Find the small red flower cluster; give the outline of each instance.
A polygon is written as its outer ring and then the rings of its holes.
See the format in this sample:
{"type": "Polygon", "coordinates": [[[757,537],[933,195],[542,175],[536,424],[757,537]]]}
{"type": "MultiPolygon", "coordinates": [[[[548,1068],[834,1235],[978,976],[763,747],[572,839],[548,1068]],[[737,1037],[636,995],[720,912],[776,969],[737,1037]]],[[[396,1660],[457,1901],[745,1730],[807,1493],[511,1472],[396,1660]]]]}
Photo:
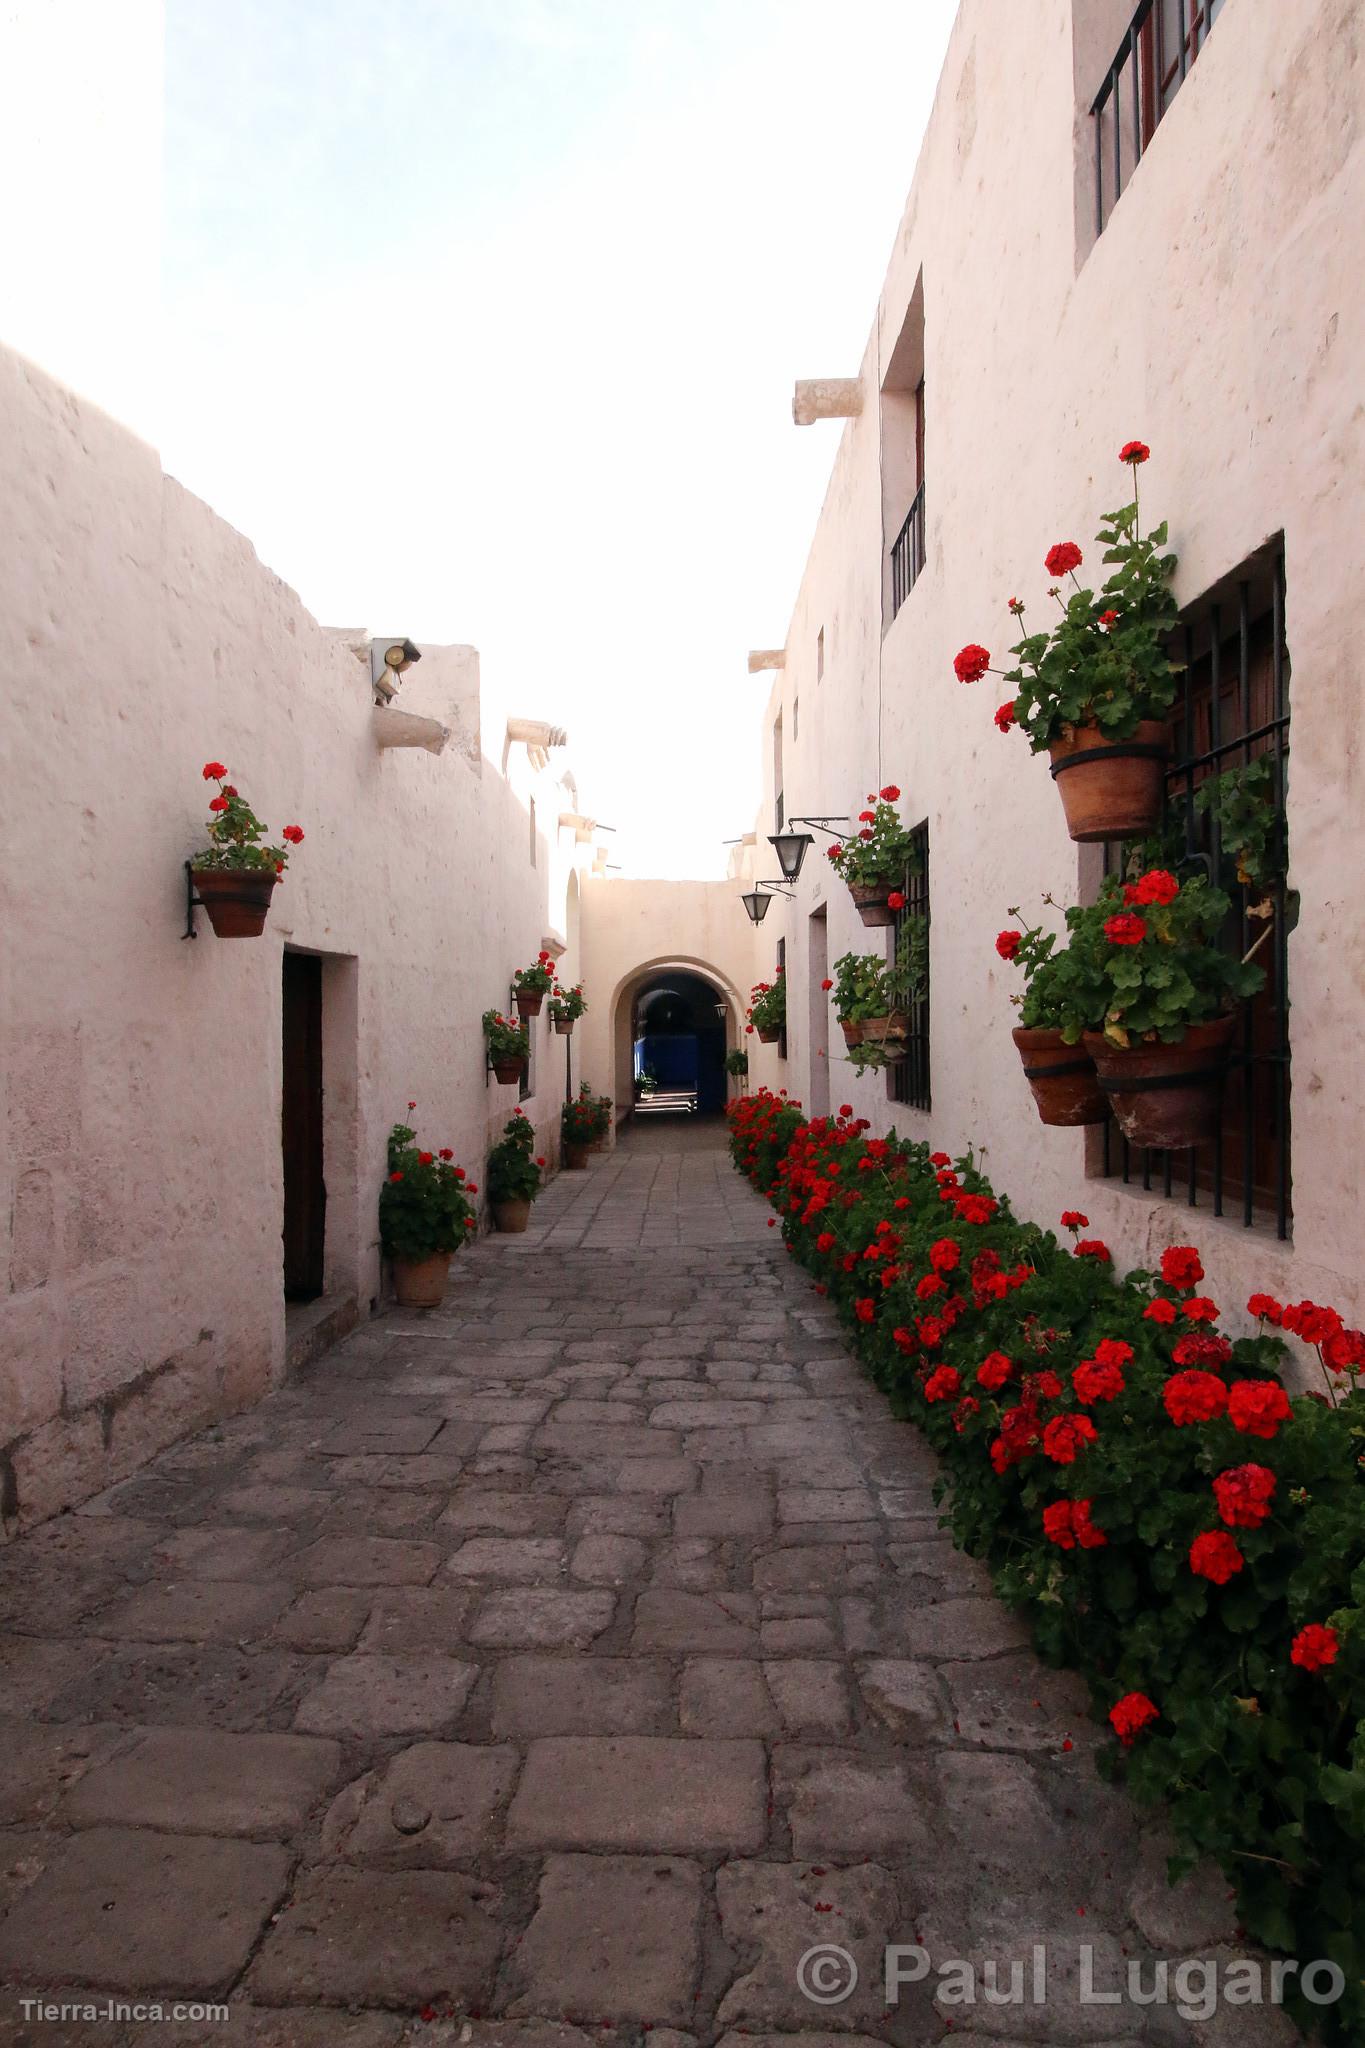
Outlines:
{"type": "Polygon", "coordinates": [[[1064,1550],[1103,1547],[1109,1542],[1105,1532],[1091,1521],[1091,1503],[1088,1499],[1076,1500],[1063,1499],[1050,1504],[1044,1509],[1042,1519],[1044,1531],[1049,1540],[1064,1550]]]}
{"type": "Polygon", "coordinates": [[[1073,542],[1067,541],[1055,544],[1048,552],[1045,558],[1045,566],[1051,576],[1058,577],[1072,572],[1082,564],[1083,559],[1082,550],[1073,542]]]}
{"type": "Polygon", "coordinates": [[[972,683],[978,681],[989,671],[990,655],[986,648],[976,643],[968,643],[955,655],[953,666],[959,682],[972,683]]]}

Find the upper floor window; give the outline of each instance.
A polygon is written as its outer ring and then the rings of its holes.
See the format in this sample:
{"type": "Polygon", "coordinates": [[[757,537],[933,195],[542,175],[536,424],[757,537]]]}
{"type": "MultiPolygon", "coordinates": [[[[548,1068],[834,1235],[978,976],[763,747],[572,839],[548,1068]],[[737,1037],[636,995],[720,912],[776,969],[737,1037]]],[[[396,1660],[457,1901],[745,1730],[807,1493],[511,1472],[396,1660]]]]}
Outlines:
{"type": "Polygon", "coordinates": [[[1091,107],[1095,152],[1095,228],[1100,233],[1220,13],[1226,0],[1141,0],[1091,107]]]}
{"type": "Polygon", "coordinates": [[[894,620],[926,565],[925,489],[925,352],[923,276],[916,283],[899,335],[887,362],[881,388],[881,460],[884,546],[883,595],[883,630],[894,620]]]}
{"type": "Polygon", "coordinates": [[[816,652],[816,681],[823,680],[825,660],[825,632],[823,626],[818,630],[816,652]]]}
{"type": "Polygon", "coordinates": [[[784,801],[783,730],[782,719],[780,715],[774,721],[772,742],[773,748],[773,775],[775,832],[782,833],[784,823],[784,801]]]}

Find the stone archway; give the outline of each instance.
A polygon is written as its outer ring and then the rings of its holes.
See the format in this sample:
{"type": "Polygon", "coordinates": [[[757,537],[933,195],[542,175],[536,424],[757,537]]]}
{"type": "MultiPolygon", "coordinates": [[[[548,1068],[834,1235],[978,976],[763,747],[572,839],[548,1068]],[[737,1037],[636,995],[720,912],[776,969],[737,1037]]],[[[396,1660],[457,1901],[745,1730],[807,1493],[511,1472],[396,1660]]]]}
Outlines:
{"type": "Polygon", "coordinates": [[[689,1037],[687,1011],[693,1023],[703,1026],[696,1036],[710,1035],[707,1043],[697,1047],[699,1094],[707,1107],[718,1111],[725,1099],[723,1060],[726,1053],[742,1042],[743,1002],[728,978],[709,962],[674,954],[642,962],[619,982],[611,1000],[613,1081],[618,1123],[633,1114],[636,1096],[635,1073],[639,1010],[642,1000],[654,999],[657,1017],[678,1026],[673,1036],[689,1037]],[[714,1016],[717,1003],[726,1005],[724,1019],[714,1016]]]}

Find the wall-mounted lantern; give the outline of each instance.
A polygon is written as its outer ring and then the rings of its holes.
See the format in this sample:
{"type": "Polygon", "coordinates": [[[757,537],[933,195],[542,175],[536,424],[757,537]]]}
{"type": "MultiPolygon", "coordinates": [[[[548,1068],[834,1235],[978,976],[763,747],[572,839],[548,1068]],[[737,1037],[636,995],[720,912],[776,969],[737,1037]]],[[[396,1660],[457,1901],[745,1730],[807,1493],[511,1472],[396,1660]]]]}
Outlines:
{"type": "Polygon", "coordinates": [[[846,825],[849,821],[846,815],[832,814],[821,814],[817,816],[792,817],[788,822],[788,829],[768,838],[775,851],[785,880],[794,881],[799,876],[807,850],[814,842],[809,833],[790,830],[792,826],[811,825],[833,840],[842,836],[831,829],[834,824],[846,825]]]}
{"type": "Polygon", "coordinates": [[[778,880],[759,880],[752,891],[742,894],[741,900],[750,919],[755,924],[761,922],[766,915],[770,904],[772,893],[790,897],[791,892],[783,887],[778,880]]]}

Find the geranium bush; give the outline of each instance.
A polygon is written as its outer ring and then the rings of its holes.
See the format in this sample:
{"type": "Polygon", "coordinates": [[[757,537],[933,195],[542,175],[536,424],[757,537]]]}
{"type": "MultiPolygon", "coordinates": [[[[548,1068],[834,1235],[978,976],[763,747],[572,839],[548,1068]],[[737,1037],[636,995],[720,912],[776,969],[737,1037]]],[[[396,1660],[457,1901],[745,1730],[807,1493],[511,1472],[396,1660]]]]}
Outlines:
{"type": "Polygon", "coordinates": [[[542,949],[534,963],[528,967],[515,969],[513,977],[516,994],[545,996],[556,983],[552,955],[546,950],[542,949]]]}
{"type": "Polygon", "coordinates": [[[779,967],[774,983],[760,982],[751,991],[751,1000],[747,1012],[747,1030],[780,1032],[786,1024],[786,988],[784,974],[779,967]]]}
{"type": "Polygon", "coordinates": [[[840,842],[833,842],[826,850],[835,872],[850,886],[896,886],[915,865],[913,837],[901,821],[896,807],[902,792],[892,783],[867,797],[867,806],[858,814],[857,829],[840,842]]]}
{"type": "Polygon", "coordinates": [[[1182,1851],[1174,1871],[1212,1853],[1235,1884],[1245,1933],[1294,1957],[1335,1960],[1349,1983],[1339,2006],[1298,2009],[1340,2042],[1358,2041],[1365,2024],[1365,1663],[1364,1337],[1327,1307],[1251,1296],[1256,1335],[1227,1336],[1194,1247],[1168,1248],[1157,1271],[1120,1274],[1079,1211],[1063,1214],[1063,1237],[1017,1218],[972,1162],[891,1137],[878,1139],[849,1111],[807,1123],[798,1105],[763,1091],[728,1107],[734,1161],[781,1215],[785,1242],[836,1305],[869,1372],[942,1453],[944,1515],[959,1546],[991,1563],[1000,1597],[1027,1618],[1042,1656],[1083,1670],[1116,1738],[1105,1765],[1145,1801],[1164,1799],[1182,1851]],[[1286,1331],[1315,1348],[1325,1392],[1292,1397],[1282,1382],[1286,1331]]]}
{"type": "Polygon", "coordinates": [[[549,1014],[554,1022],[574,1022],[586,1012],[587,1006],[582,983],[577,984],[566,990],[556,982],[553,988],[548,1006],[549,1014]]]}
{"type": "MultiPolygon", "coordinates": [[[[439,1253],[456,1251],[477,1228],[477,1219],[470,1197],[478,1193],[477,1184],[468,1181],[464,1168],[455,1165],[450,1147],[435,1152],[418,1147],[415,1129],[400,1122],[390,1132],[387,1149],[387,1177],[380,1191],[379,1212],[381,1247],[386,1256],[419,1261],[439,1253]]],[[[408,1103],[409,1114],[417,1105],[408,1103]]]]}
{"type": "Polygon", "coordinates": [[[296,824],[284,827],[281,835],[286,845],[264,844],[267,828],[262,825],[235,786],[227,781],[228,766],[215,760],[203,764],[203,780],[218,783],[218,792],[209,802],[208,847],[193,855],[191,865],[195,870],[273,871],[282,878],[289,860],[289,847],[301,844],[305,836],[302,828],[296,824]]]}
{"type": "Polygon", "coordinates": [[[517,1109],[505,1125],[502,1138],[491,1148],[487,1158],[485,1175],[489,1200],[495,1203],[514,1201],[535,1201],[541,1190],[545,1159],[534,1156],[534,1129],[522,1110],[517,1109]]]}

